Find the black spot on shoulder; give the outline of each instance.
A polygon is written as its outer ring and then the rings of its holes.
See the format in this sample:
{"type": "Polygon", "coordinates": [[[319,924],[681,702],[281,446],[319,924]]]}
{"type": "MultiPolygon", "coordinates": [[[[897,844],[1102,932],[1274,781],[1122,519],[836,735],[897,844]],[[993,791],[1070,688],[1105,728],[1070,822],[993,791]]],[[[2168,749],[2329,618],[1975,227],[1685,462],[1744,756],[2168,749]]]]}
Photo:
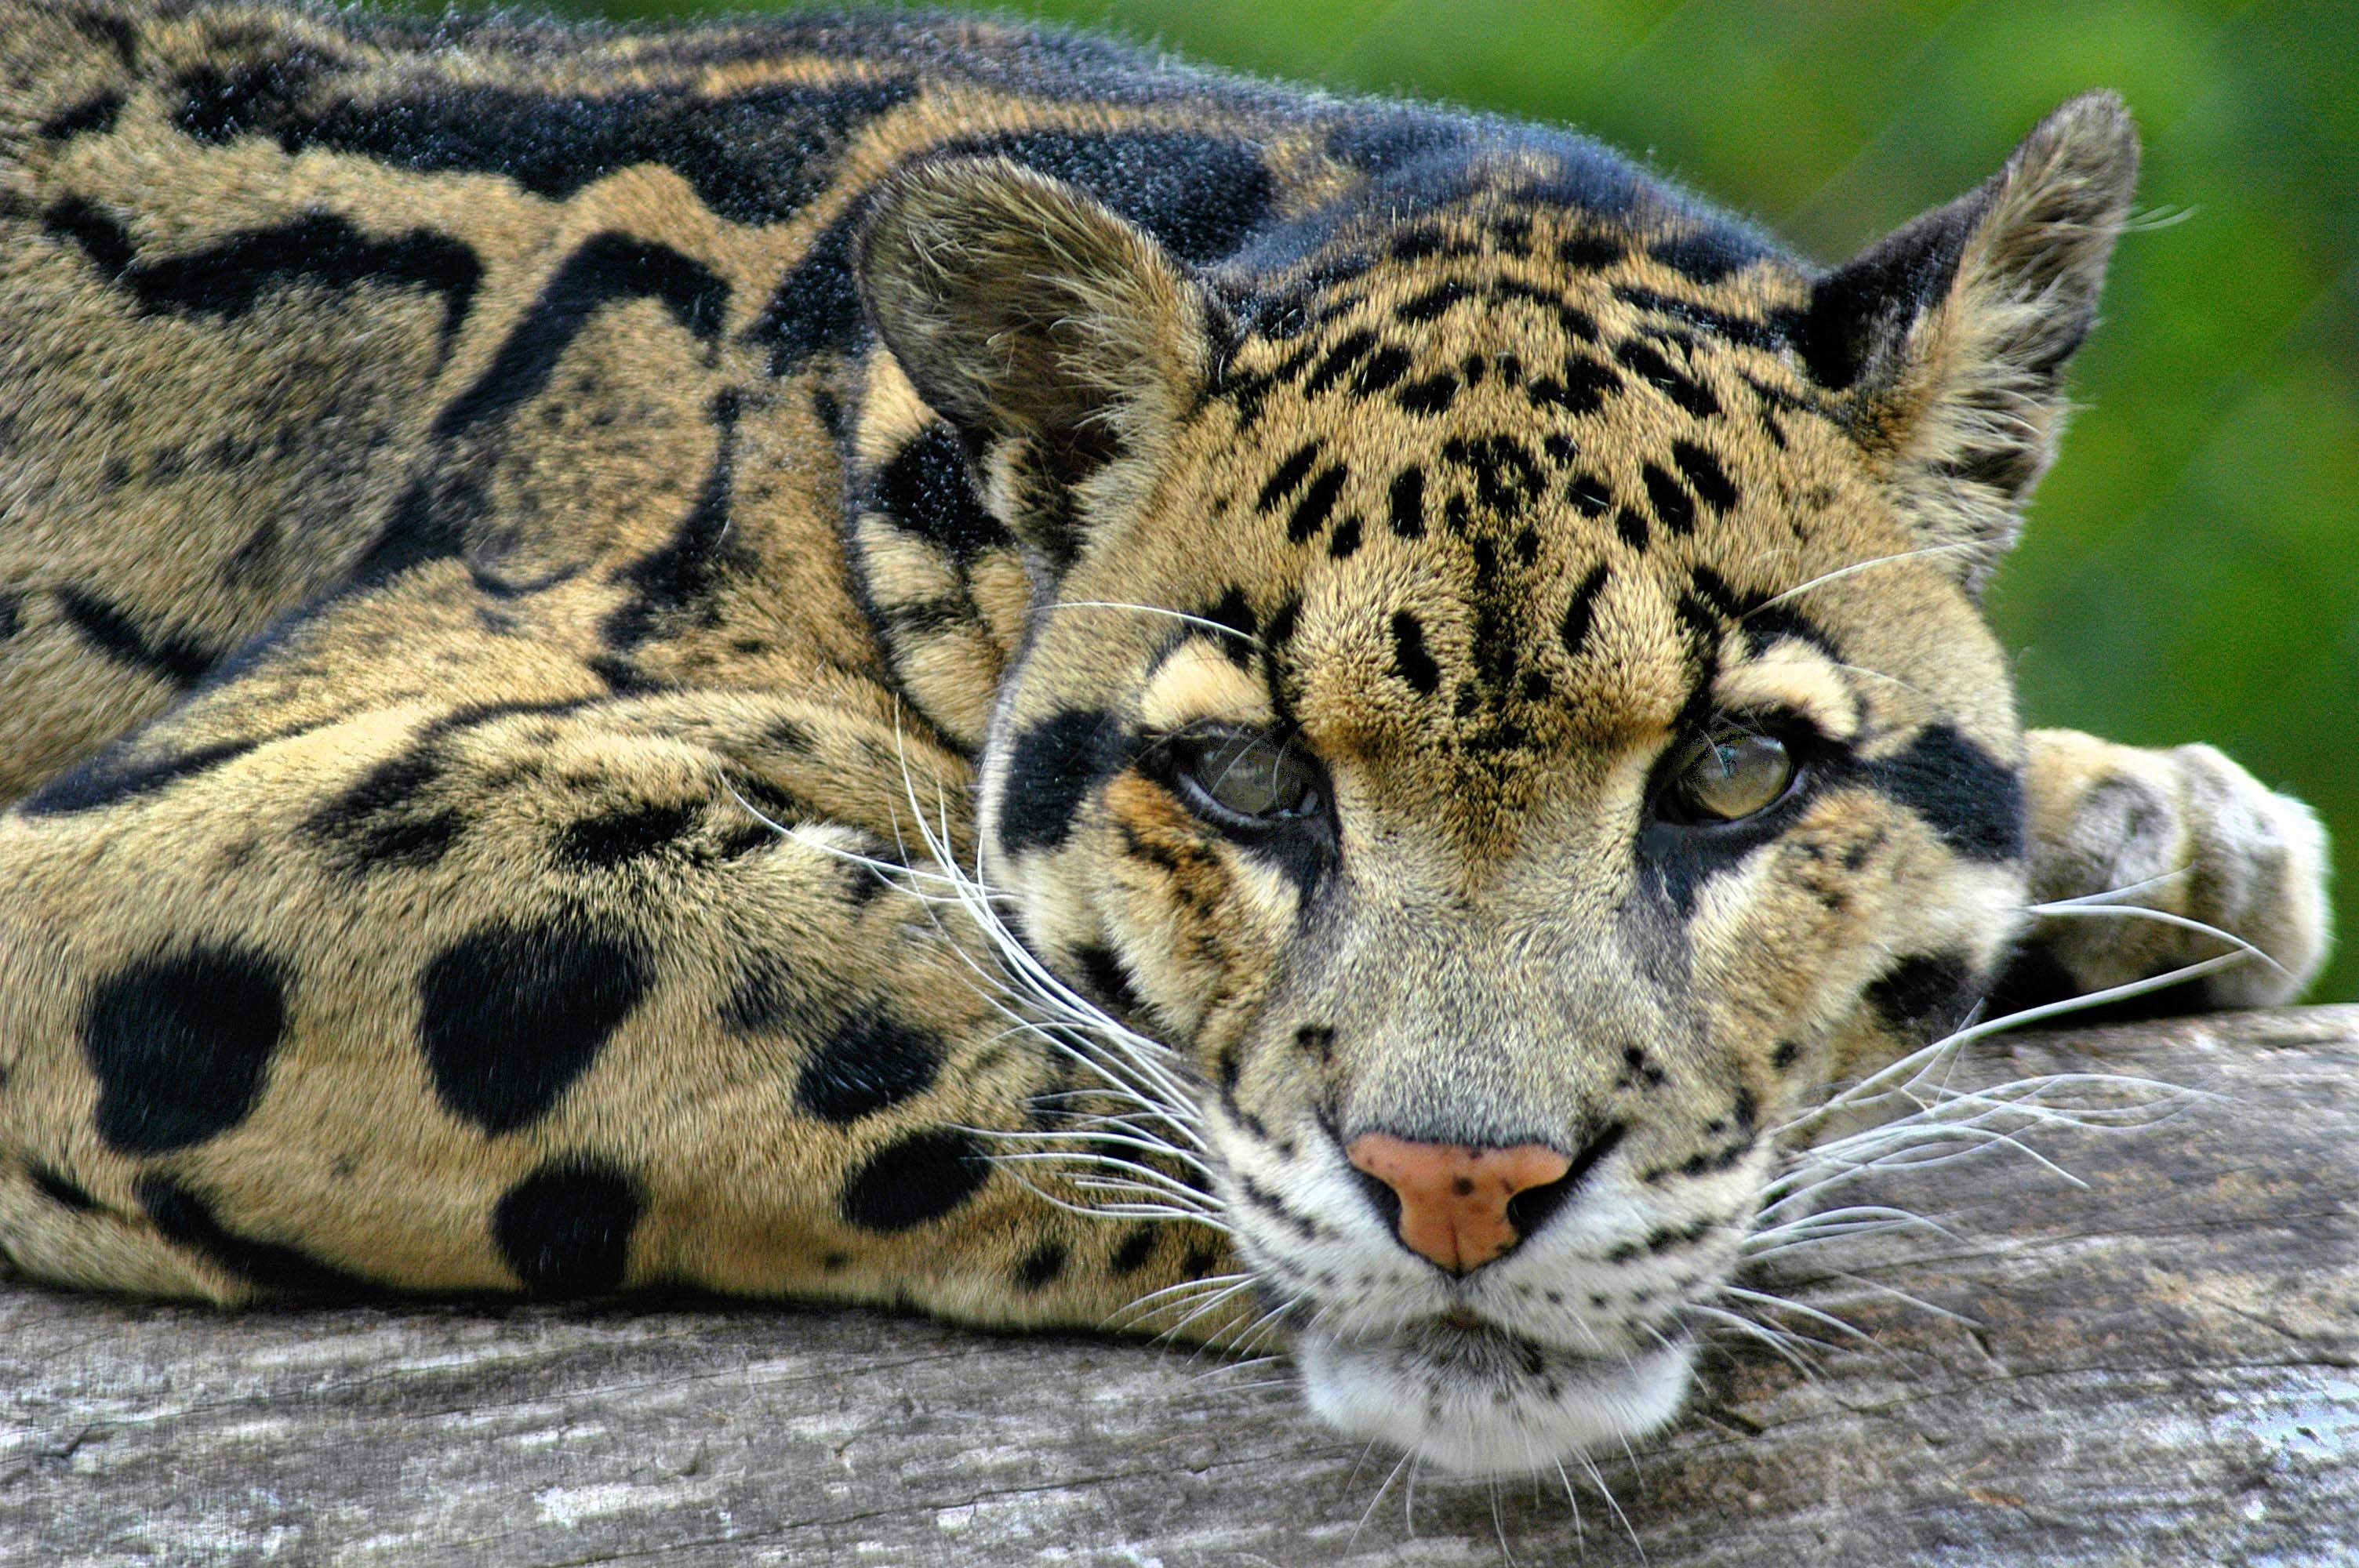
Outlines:
{"type": "Polygon", "coordinates": [[[1038,1292],[1056,1281],[1065,1271],[1068,1261],[1068,1250],[1062,1244],[1051,1241],[1033,1249],[1019,1263],[1014,1275],[1017,1287],[1027,1292],[1038,1292]]]}
{"type": "Polygon", "coordinates": [[[1065,710],[1037,722],[1020,733],[1013,741],[999,812],[999,828],[1003,849],[1011,853],[1056,849],[1063,844],[1084,801],[1098,784],[1120,766],[1127,752],[1126,740],[1111,715],[1099,710],[1065,710]]]}
{"type": "Polygon", "coordinates": [[[1633,550],[1644,552],[1650,546],[1650,530],[1644,517],[1631,507],[1625,505],[1618,509],[1615,520],[1616,532],[1621,540],[1633,550]]]}
{"type": "Polygon", "coordinates": [[[1396,476],[1389,492],[1389,523],[1394,533],[1402,538],[1412,539],[1423,536],[1427,526],[1425,512],[1425,476],[1421,468],[1410,466],[1396,476]]]}
{"type": "Polygon", "coordinates": [[[212,1205],[191,1188],[159,1172],[139,1176],[134,1188],[138,1204],[160,1234],[171,1242],[193,1249],[243,1280],[271,1292],[293,1296],[342,1299],[378,1297],[387,1293],[373,1281],[324,1262],[290,1245],[259,1240],[233,1232],[217,1218],[212,1205]]]}
{"type": "Polygon", "coordinates": [[[813,1115],[830,1122],[847,1123],[895,1106],[925,1091],[934,1083],[946,1052],[941,1037],[909,1024],[880,1005],[860,1009],[846,1016],[804,1066],[795,1090],[799,1103],[813,1115]]]}
{"type": "Polygon", "coordinates": [[[82,1031],[85,1060],[100,1087],[95,1119],[98,1133],[112,1148],[132,1154],[158,1154],[201,1142],[236,1127],[250,1113],[263,1087],[269,1062],[285,1032],[287,972],[280,961],[253,948],[223,945],[194,945],[131,964],[93,987],[84,1006],[82,1031]]]}
{"type": "Polygon", "coordinates": [[[674,846],[700,819],[700,807],[687,803],[657,803],[568,823],[558,833],[554,852],[560,863],[579,870],[611,868],[641,858],[658,854],[674,846]]]}
{"type": "Polygon", "coordinates": [[[1977,977],[1971,964],[1961,955],[1905,957],[1868,987],[1864,995],[1888,1030],[1910,1038],[1932,1039],[1945,1033],[1965,1016],[1978,998],[1977,977]]]}
{"type": "Polygon", "coordinates": [[[949,423],[938,420],[899,451],[879,474],[875,490],[877,508],[894,517],[901,526],[959,560],[967,561],[987,550],[1010,545],[1013,537],[984,508],[973,485],[962,443],[949,423]]]}
{"type": "Polygon", "coordinates": [[[1535,379],[1525,387],[1527,398],[1537,406],[1555,406],[1575,416],[1589,415],[1601,406],[1606,397],[1622,390],[1622,380],[1611,368],[1583,356],[1572,355],[1566,359],[1560,377],[1549,374],[1535,379]]]}
{"type": "Polygon", "coordinates": [[[123,94],[113,91],[103,91],[65,107],[43,121],[38,127],[38,135],[49,140],[62,141],[85,134],[105,134],[113,129],[125,103],[123,94]]]}
{"type": "Polygon", "coordinates": [[[1868,779],[1926,821],[1952,849],[1971,860],[1997,862],[2020,858],[2024,851],[2025,802],[2020,775],[1949,724],[1937,724],[1927,727],[1900,752],[1863,765],[1868,779]]]}
{"type": "Polygon", "coordinates": [[[1159,1228],[1152,1224],[1142,1223],[1132,1227],[1112,1255],[1111,1271],[1116,1277],[1125,1277],[1136,1272],[1146,1265],[1151,1256],[1159,1228]]]}
{"type": "Polygon", "coordinates": [[[79,1212],[92,1212],[99,1207],[96,1200],[86,1189],[53,1167],[37,1160],[28,1160],[26,1166],[27,1176],[36,1189],[44,1196],[66,1208],[79,1212]]]}
{"type": "Polygon", "coordinates": [[[1329,538],[1328,550],[1331,558],[1341,560],[1348,558],[1356,553],[1363,541],[1363,524],[1360,516],[1355,513],[1346,516],[1336,527],[1329,538]]]}
{"type": "Polygon", "coordinates": [[[516,1130],[541,1118],[594,1061],[607,1041],[636,1008],[655,979],[646,954],[628,937],[584,922],[560,918],[531,925],[488,924],[457,941],[430,961],[421,979],[420,1044],[440,1098],[451,1112],[495,1136],[516,1130]]]}
{"type": "Polygon", "coordinates": [[[719,1005],[718,1013],[723,1027],[740,1035],[777,1033],[809,1035],[825,1027],[807,989],[799,983],[788,960],[779,954],[758,951],[745,960],[743,975],[719,1005]]]}
{"type": "Polygon", "coordinates": [[[86,201],[71,197],[48,210],[43,223],[50,233],[74,240],[109,279],[128,291],[141,314],[202,315],[231,320],[250,312],[272,291],[304,284],[340,291],[364,286],[423,290],[440,295],[444,305],[439,341],[446,356],[482,283],[482,263],[472,247],[445,234],[423,228],[374,239],[335,214],[311,213],[286,223],[245,230],[200,250],[138,262],[127,229],[86,201]]]}
{"type": "Polygon", "coordinates": [[[560,264],[522,319],[511,329],[476,380],[438,414],[432,434],[445,440],[487,421],[499,420],[544,391],[559,360],[592,317],[605,306],[650,297],[659,302],[680,328],[709,342],[723,325],[731,292],[728,283],[695,259],[670,246],[615,232],[604,232],[584,240],[560,264]]]}
{"type": "Polygon", "coordinates": [[[1591,473],[1584,472],[1574,475],[1567,483],[1566,497],[1585,517],[1595,518],[1603,515],[1615,505],[1615,499],[1610,487],[1601,479],[1591,473]]]}
{"type": "Polygon", "coordinates": [[[143,629],[117,606],[76,588],[56,589],[55,600],[68,622],[89,642],[113,658],[184,688],[194,686],[219,660],[222,651],[154,626],[143,629]]]}
{"type": "Polygon", "coordinates": [[[456,810],[435,805],[430,791],[442,775],[442,761],[431,745],[421,745],[375,764],[353,786],[314,812],[303,824],[303,832],[338,849],[352,868],[360,871],[396,867],[421,868],[437,864],[463,832],[464,821],[456,810]]]}
{"type": "Polygon", "coordinates": [[[1610,568],[1602,563],[1593,567],[1577,588],[1570,602],[1561,624],[1561,639],[1568,654],[1576,656],[1582,652],[1593,623],[1597,600],[1609,579],[1610,568]]]}
{"type": "Polygon", "coordinates": [[[880,1151],[850,1177],[841,1195],[841,1211],[848,1223],[876,1233],[897,1233],[949,1216],[975,1194],[989,1178],[990,1165],[985,1153],[971,1135],[945,1128],[912,1135],[880,1151]]]}
{"type": "Polygon", "coordinates": [[[575,1297],[604,1294],[618,1289],[626,1274],[632,1239],[645,1208],[645,1197],[637,1183],[625,1173],[596,1161],[572,1157],[543,1165],[503,1195],[492,1213],[491,1228],[501,1256],[527,1292],[540,1297],[575,1297]]]}
{"type": "Polygon", "coordinates": [[[1438,665],[1428,651],[1421,623],[1414,614],[1407,611],[1397,611],[1391,619],[1396,670],[1413,689],[1422,695],[1430,695],[1439,688],[1440,672],[1438,665]]]}

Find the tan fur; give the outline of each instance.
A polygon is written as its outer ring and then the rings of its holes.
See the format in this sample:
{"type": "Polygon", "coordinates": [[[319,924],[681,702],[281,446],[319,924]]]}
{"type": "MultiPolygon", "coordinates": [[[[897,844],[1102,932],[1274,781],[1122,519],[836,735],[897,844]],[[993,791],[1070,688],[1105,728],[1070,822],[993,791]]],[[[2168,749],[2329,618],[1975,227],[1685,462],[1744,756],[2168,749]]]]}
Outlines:
{"type": "MultiPolygon", "coordinates": [[[[1375,112],[1217,85],[1078,95],[1007,29],[581,36],[495,23],[435,36],[303,10],[0,0],[0,702],[14,734],[1,774],[0,1251],[44,1279],[228,1302],[320,1288],[569,1292],[647,1285],[896,1303],[989,1322],[1103,1325],[1141,1296],[1242,1263],[1305,1334],[1314,1403],[1333,1421],[1482,1470],[1491,1390],[1548,1454],[1662,1418],[1678,1382],[1620,1386],[1734,1265],[1788,1118],[1955,1020],[2024,941],[2077,986],[2133,980],[2221,950],[2198,931],[2023,914],[2027,903],[2110,891],[2255,942],[2273,958],[2208,976],[2204,1002],[2282,1000],[2316,970],[2327,940],[2316,822],[2204,747],[2155,754],[2017,726],[2005,663],[1973,602],[2060,426],[2060,362],[2084,328],[2136,164],[2119,104],[2084,98],[2045,123],[1988,188],[1890,243],[1955,249],[1934,293],[1841,315],[1833,285],[1770,250],[1701,264],[1717,222],[1650,184],[1613,211],[1544,194],[1569,155],[1504,140],[1423,205],[1377,202],[1336,127],[1375,112]],[[768,166],[639,158],[539,191],[524,176],[331,142],[326,103],[382,127],[437,93],[692,105],[783,88],[880,96],[821,136],[811,189],[760,222],[728,205],[768,166]],[[1363,1132],[1598,1153],[1585,1184],[1517,1252],[1453,1284],[1394,1244],[1339,1148],[1363,1132]],[[1271,228],[1314,224],[1293,254],[1193,260],[1085,192],[977,141],[1180,134],[1249,150],[1271,228]],[[1665,770],[1715,714],[1807,730],[1808,784],[1756,843],[1668,824],[1665,770]],[[1223,831],[1162,768],[1203,725],[1271,733],[1317,761],[1323,827],[1223,831]],[[800,347],[776,322],[831,289],[841,246],[866,325],[835,294],[800,347]],[[1427,1403],[1369,1370],[1392,1355],[1433,1371],[1427,1403]]],[[[1123,1322],[1209,1336],[1250,1314],[1204,1288],[1123,1322]]]]}

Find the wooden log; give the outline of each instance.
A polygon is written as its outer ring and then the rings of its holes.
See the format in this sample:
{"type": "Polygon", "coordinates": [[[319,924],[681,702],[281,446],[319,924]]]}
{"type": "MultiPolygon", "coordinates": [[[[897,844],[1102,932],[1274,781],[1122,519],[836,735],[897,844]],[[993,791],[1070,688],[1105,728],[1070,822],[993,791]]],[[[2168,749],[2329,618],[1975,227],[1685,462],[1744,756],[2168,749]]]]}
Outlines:
{"type": "Polygon", "coordinates": [[[1074,1564],[1588,1563],[1592,1564],[2327,1563],[2359,1562],[2359,1006],[1985,1042],[1967,1057],[1959,1082],[2092,1067],[2205,1091],[2183,1114],[2143,1131],[2054,1130],[2031,1141],[2079,1186],[2029,1155],[2001,1149],[1935,1169],[1873,1178],[1859,1195],[1938,1217],[1942,1227],[1835,1244],[1773,1287],[1858,1326],[1873,1346],[1818,1353],[1809,1375],[1742,1338],[1712,1354],[1692,1412],[1670,1433],[1599,1465],[1614,1504],[1576,1471],[1572,1504],[1555,1479],[1489,1488],[1409,1476],[1315,1427],[1272,1367],[1236,1368],[1119,1341],[993,1336],[862,1311],[426,1307],[228,1314],[0,1286],[0,1562],[31,1564],[1070,1563],[1074,1564]]]}

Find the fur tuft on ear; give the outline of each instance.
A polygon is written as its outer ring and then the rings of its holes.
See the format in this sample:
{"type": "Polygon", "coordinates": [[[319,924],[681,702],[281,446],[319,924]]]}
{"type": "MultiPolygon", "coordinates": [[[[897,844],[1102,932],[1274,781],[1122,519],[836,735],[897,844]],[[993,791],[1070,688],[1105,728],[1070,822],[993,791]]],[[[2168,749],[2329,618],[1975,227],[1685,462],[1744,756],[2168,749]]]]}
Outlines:
{"type": "Polygon", "coordinates": [[[1901,504],[1933,545],[1946,547],[1960,579],[1977,595],[2018,534],[2021,509],[2053,457],[2067,411],[2060,386],[2063,365],[2089,332],[2106,265],[2128,211],[2139,161],[2136,135],[2122,100],[2101,91],[2072,99],[2033,129],[1996,175],[1969,194],[1911,222],[1821,281],[1794,327],[1794,341],[1808,369],[1822,384],[1850,394],[1861,442],[1887,468],[1901,504]]]}
{"type": "Polygon", "coordinates": [[[866,309],[878,334],[926,403],[962,430],[991,505],[1012,530],[1061,566],[1079,549],[1087,508],[1074,493],[1087,485],[1101,504],[1146,474],[1165,436],[1202,395],[1212,360],[1206,297],[1157,240],[1077,189],[1003,158],[954,158],[916,165],[879,191],[861,237],[855,265],[866,309]]]}

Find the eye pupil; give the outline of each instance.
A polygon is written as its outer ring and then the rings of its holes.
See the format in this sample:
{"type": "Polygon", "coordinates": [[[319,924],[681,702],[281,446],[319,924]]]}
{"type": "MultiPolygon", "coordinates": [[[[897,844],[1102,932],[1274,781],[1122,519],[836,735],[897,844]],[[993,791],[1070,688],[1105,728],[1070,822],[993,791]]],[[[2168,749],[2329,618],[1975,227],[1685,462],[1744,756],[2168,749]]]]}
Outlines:
{"type": "Polygon", "coordinates": [[[1776,738],[1740,730],[1722,730],[1693,747],[1676,784],[1677,803],[1694,819],[1733,821],[1756,815],[1783,799],[1796,770],[1787,746],[1776,738]]]}
{"type": "Polygon", "coordinates": [[[1216,819],[1267,823],[1312,815],[1321,806],[1320,777],[1316,768],[1294,745],[1272,736],[1234,731],[1214,731],[1177,738],[1173,743],[1177,775],[1190,804],[1216,819]]]}

